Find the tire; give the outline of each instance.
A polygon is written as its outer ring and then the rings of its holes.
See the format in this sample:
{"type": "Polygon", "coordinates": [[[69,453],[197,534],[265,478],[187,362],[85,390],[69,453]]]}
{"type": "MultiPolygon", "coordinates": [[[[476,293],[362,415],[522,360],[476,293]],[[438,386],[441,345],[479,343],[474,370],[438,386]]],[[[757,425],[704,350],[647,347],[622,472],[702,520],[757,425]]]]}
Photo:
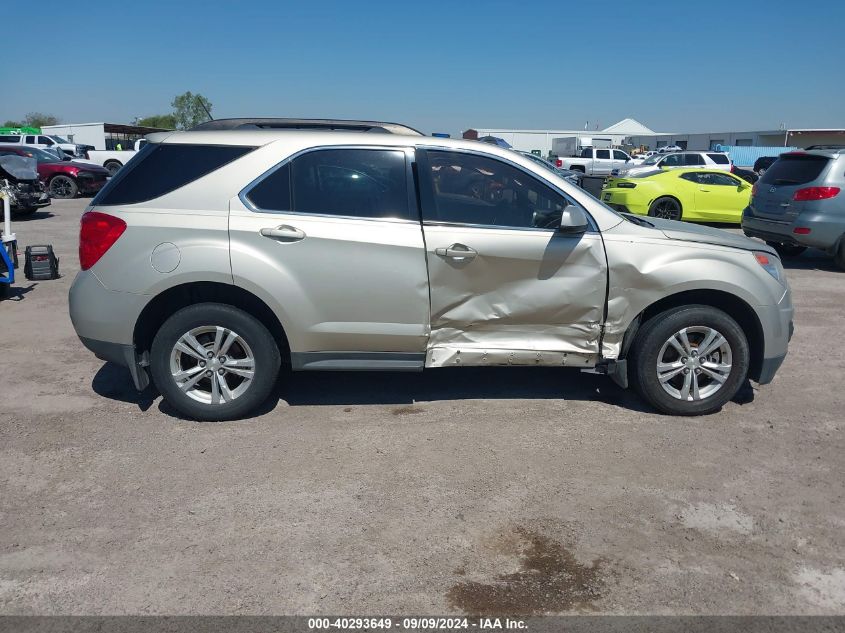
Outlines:
{"type": "Polygon", "coordinates": [[[845,270],[845,235],[840,240],[837,248],[834,254],[834,262],[837,267],[841,270],[845,270]]]}
{"type": "Polygon", "coordinates": [[[123,164],[118,161],[114,160],[110,160],[105,162],[103,166],[109,173],[112,177],[122,168],[123,164]]]}
{"type": "Polygon", "coordinates": [[[155,335],[150,356],[150,369],[154,383],[169,404],[183,414],[196,420],[217,421],[245,417],[266,401],[276,382],[280,367],[280,353],[277,343],[264,325],[246,312],[225,304],[211,303],[200,303],[181,309],[167,319],[155,335]],[[187,389],[181,389],[173,372],[181,372],[185,383],[192,383],[187,389]],[[200,354],[187,353],[189,349],[198,350],[188,335],[204,350],[205,357],[200,360],[200,354]],[[215,328],[223,330],[215,341],[215,328]],[[231,333],[235,338],[227,345],[231,333]],[[217,350],[209,360],[208,354],[217,350]],[[223,371],[222,383],[219,375],[223,371]]]}
{"type": "Polygon", "coordinates": [[[70,199],[75,198],[78,194],[78,186],[74,179],[68,176],[62,175],[55,175],[49,182],[48,187],[49,193],[51,198],[60,199],[70,199]]]}
{"type": "Polygon", "coordinates": [[[781,257],[786,258],[798,257],[805,251],[807,250],[807,247],[793,244],[786,244],[769,241],[765,242],[775,249],[781,257]]]}
{"type": "Polygon", "coordinates": [[[664,196],[654,200],[649,208],[648,215],[652,217],[680,221],[682,218],[682,204],[676,199],[668,196],[664,196]]]}
{"type": "MultiPolygon", "coordinates": [[[[655,408],[666,414],[687,416],[713,413],[734,397],[746,379],[750,363],[750,352],[746,336],[735,320],[723,311],[706,305],[689,305],[668,310],[651,318],[642,326],[632,348],[630,361],[632,383],[643,398],[655,408]],[[724,342],[708,352],[706,361],[698,361],[697,351],[701,345],[706,344],[711,333],[721,336],[724,342]],[[682,332],[686,334],[689,345],[683,344],[682,332]],[[716,381],[710,374],[717,374],[722,378],[716,381]],[[697,384],[699,397],[694,397],[697,384]],[[658,370],[658,362],[665,366],[658,370]],[[671,344],[673,338],[678,347],[671,344]],[[664,378],[657,376],[660,370],[664,378]]],[[[712,341],[718,344],[719,338],[712,341]]]]}
{"type": "Polygon", "coordinates": [[[585,174],[585,168],[582,166],[575,165],[570,168],[569,169],[574,172],[581,172],[579,173],[585,174]]]}

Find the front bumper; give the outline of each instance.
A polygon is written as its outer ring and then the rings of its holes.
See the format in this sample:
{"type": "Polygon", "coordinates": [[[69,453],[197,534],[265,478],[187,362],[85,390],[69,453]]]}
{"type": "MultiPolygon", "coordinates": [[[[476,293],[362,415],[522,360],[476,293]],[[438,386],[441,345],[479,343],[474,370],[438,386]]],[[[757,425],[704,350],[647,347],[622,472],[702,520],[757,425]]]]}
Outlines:
{"type": "Polygon", "coordinates": [[[79,178],[77,180],[79,191],[83,193],[95,193],[104,187],[107,181],[106,178],[99,179],[79,178]]]}
{"type": "Polygon", "coordinates": [[[764,338],[764,349],[763,358],[758,371],[751,373],[750,378],[761,384],[767,384],[771,382],[786,357],[788,350],[788,346],[794,332],[794,310],[791,299],[791,292],[788,288],[777,305],[756,309],[762,326],[764,338]]]}

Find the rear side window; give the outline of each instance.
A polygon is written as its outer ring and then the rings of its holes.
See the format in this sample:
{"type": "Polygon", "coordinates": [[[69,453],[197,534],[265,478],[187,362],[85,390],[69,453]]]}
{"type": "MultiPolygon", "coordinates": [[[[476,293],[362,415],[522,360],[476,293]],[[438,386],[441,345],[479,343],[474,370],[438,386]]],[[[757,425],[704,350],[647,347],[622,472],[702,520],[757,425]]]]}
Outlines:
{"type": "Polygon", "coordinates": [[[610,159],[610,150],[596,150],[596,158],[599,159],[610,159]]]}
{"type": "Polygon", "coordinates": [[[253,187],[246,194],[247,199],[256,209],[264,211],[288,211],[292,210],[291,201],[291,194],[290,177],[291,167],[289,162],[267,174],[253,187]]]}
{"type": "Polygon", "coordinates": [[[714,163],[719,164],[729,164],[730,162],[728,156],[724,154],[713,153],[707,155],[714,163]]]}
{"type": "Polygon", "coordinates": [[[366,218],[410,218],[405,152],[399,150],[361,149],[326,149],[309,152],[294,159],[291,164],[291,193],[293,212],[348,216],[366,218]]]}
{"type": "Polygon", "coordinates": [[[20,136],[14,135],[0,135],[0,143],[20,143],[20,136]]]}
{"type": "Polygon", "coordinates": [[[705,164],[704,160],[701,155],[697,154],[685,154],[684,157],[684,165],[689,166],[700,166],[705,164]]]}
{"type": "Polygon", "coordinates": [[[767,169],[760,181],[765,184],[780,185],[800,185],[816,180],[828,164],[829,159],[826,157],[808,154],[784,154],[767,169]]]}
{"type": "Polygon", "coordinates": [[[253,150],[253,147],[174,144],[158,144],[148,143],[137,155],[130,165],[119,172],[93,200],[92,204],[108,205],[129,204],[147,201],[169,193],[214,171],[253,150]]]}

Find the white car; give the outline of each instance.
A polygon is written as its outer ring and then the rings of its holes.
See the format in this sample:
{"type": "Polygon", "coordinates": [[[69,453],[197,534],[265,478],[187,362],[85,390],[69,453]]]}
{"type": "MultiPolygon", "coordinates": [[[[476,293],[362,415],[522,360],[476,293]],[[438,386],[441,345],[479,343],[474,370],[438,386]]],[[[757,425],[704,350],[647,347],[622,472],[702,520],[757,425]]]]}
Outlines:
{"type": "Polygon", "coordinates": [[[130,160],[148,142],[144,139],[137,139],[133,145],[133,149],[113,150],[89,150],[86,157],[96,164],[104,167],[112,176],[130,160]]]}
{"type": "Polygon", "coordinates": [[[666,153],[656,153],[641,163],[632,165],[624,165],[610,172],[614,176],[632,176],[663,168],[692,168],[696,167],[732,171],[732,163],[727,153],[720,152],[686,151],[666,153]]]}

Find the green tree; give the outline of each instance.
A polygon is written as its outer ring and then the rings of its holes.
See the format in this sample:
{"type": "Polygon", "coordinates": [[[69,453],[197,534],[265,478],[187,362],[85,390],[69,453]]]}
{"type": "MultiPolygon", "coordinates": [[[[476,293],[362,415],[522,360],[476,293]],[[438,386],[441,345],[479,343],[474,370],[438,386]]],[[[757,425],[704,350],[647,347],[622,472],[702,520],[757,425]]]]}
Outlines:
{"type": "Polygon", "coordinates": [[[38,112],[29,112],[24,119],[23,125],[33,127],[40,127],[44,126],[55,125],[59,123],[59,119],[55,116],[50,114],[38,112]]]}
{"type": "Polygon", "coordinates": [[[175,129],[177,124],[175,114],[159,114],[142,118],[137,121],[137,125],[140,126],[168,129],[175,129]]]}
{"type": "Polygon", "coordinates": [[[11,127],[15,128],[20,127],[23,125],[18,121],[8,120],[4,122],[2,127],[11,127]]]}
{"type": "Polygon", "coordinates": [[[210,119],[206,111],[210,112],[212,108],[211,102],[205,97],[199,94],[194,94],[189,91],[181,95],[176,96],[173,100],[171,105],[174,109],[174,115],[177,129],[189,129],[210,119]]]}

